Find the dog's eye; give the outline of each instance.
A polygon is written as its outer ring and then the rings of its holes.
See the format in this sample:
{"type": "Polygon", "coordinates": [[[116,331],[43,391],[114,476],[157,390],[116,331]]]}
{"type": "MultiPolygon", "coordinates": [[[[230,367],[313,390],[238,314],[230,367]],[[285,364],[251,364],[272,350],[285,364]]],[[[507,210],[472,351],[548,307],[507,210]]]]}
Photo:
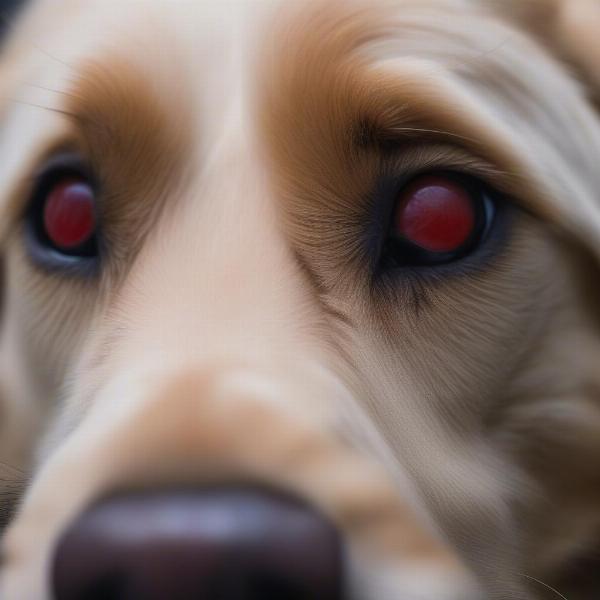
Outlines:
{"type": "Polygon", "coordinates": [[[97,235],[96,194],[93,186],[87,177],[75,171],[59,171],[48,172],[40,181],[29,210],[29,222],[35,257],[55,266],[62,266],[67,263],[72,265],[74,260],[94,258],[97,254],[97,235]]]}
{"type": "Polygon", "coordinates": [[[80,254],[87,247],[95,232],[95,220],[94,193],[92,187],[83,178],[69,177],[55,183],[49,191],[44,202],[43,213],[44,230],[50,243],[59,251],[71,254],[80,254]]]}
{"type": "Polygon", "coordinates": [[[398,265],[433,265],[453,261],[469,253],[482,239],[493,218],[494,206],[489,196],[482,187],[453,175],[439,174],[431,174],[418,177],[402,189],[397,196],[386,254],[398,265]]]}

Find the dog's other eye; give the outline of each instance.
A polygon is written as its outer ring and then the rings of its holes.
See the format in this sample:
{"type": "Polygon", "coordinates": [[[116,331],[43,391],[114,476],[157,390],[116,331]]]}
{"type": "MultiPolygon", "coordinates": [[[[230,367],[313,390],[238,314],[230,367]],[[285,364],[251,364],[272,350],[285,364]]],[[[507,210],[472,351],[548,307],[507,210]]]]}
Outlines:
{"type": "Polygon", "coordinates": [[[459,259],[473,250],[482,240],[493,219],[494,209],[493,202],[481,185],[451,174],[431,174],[418,177],[405,186],[397,196],[389,239],[386,245],[386,254],[396,265],[432,265],[444,263],[459,259]]]}
{"type": "Polygon", "coordinates": [[[91,187],[85,180],[71,177],[55,184],[46,197],[43,216],[45,233],[53,246],[60,251],[79,254],[94,235],[95,227],[94,193],[91,187]]]}
{"type": "Polygon", "coordinates": [[[68,172],[64,173],[58,172],[43,178],[34,196],[29,213],[29,220],[35,246],[35,254],[45,260],[60,261],[61,257],[69,261],[79,258],[94,258],[97,253],[97,239],[96,196],[94,188],[88,179],[81,174],[68,172]]]}

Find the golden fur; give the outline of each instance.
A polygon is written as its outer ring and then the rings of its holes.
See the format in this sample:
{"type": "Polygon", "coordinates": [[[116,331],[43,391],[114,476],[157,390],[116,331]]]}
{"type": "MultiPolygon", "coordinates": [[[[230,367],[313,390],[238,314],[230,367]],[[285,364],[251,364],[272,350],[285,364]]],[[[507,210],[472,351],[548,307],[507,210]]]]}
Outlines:
{"type": "Polygon", "coordinates": [[[120,488],[214,481],[258,481],[293,490],[319,506],[342,528],[348,542],[348,592],[351,600],[539,599],[557,597],[551,586],[570,600],[591,600],[600,583],[593,560],[600,548],[600,342],[598,275],[600,255],[600,122],[595,105],[600,93],[600,4],[593,0],[298,0],[168,2],[36,0],[19,20],[0,58],[0,229],[4,269],[3,327],[0,342],[0,505],[9,524],[3,540],[0,595],[4,600],[48,599],[48,564],[57,535],[93,499],[120,488]],[[379,177],[437,169],[464,170],[494,186],[514,208],[502,248],[484,261],[433,276],[375,277],[363,243],[379,177]],[[34,174],[45,160],[64,149],[83,155],[101,181],[103,230],[108,250],[98,277],[71,277],[35,266],[24,250],[22,217],[34,174]]]}

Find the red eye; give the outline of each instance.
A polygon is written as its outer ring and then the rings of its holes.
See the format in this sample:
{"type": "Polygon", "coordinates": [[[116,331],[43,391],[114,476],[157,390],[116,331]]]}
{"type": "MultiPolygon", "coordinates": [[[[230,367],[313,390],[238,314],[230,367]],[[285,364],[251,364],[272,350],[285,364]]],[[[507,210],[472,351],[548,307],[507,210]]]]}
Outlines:
{"type": "Polygon", "coordinates": [[[95,196],[94,191],[89,183],[84,177],[70,176],[60,180],[48,191],[43,207],[43,229],[50,243],[62,252],[77,255],[90,253],[86,251],[79,251],[93,240],[96,228],[95,207],[95,196]]]}
{"type": "Polygon", "coordinates": [[[401,192],[394,220],[394,235],[430,253],[453,253],[462,249],[472,238],[478,227],[478,208],[470,190],[456,180],[440,175],[421,176],[401,192]]]}

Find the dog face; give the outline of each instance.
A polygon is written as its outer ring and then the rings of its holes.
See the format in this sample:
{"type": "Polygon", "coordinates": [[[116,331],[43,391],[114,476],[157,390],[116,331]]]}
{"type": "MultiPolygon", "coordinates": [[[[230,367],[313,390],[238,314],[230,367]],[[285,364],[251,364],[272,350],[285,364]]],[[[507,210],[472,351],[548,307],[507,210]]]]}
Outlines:
{"type": "MultiPolygon", "coordinates": [[[[4,537],[0,592],[3,598],[92,597],[61,592],[77,570],[64,536],[99,501],[117,494],[259,485],[306,500],[340,534],[343,569],[333,574],[338,592],[314,588],[306,597],[374,599],[542,598],[547,583],[571,598],[590,598],[583,561],[593,554],[600,522],[600,384],[595,363],[599,348],[596,277],[600,244],[599,176],[600,124],[593,105],[600,53],[594,33],[600,18],[595,2],[434,0],[190,3],[38,0],[20,20],[2,58],[1,196],[4,291],[2,343],[2,497],[10,524],[4,537]]],[[[154,588],[142,597],[175,598],[154,588]]],[[[197,587],[187,597],[213,597],[197,587]]]]}

